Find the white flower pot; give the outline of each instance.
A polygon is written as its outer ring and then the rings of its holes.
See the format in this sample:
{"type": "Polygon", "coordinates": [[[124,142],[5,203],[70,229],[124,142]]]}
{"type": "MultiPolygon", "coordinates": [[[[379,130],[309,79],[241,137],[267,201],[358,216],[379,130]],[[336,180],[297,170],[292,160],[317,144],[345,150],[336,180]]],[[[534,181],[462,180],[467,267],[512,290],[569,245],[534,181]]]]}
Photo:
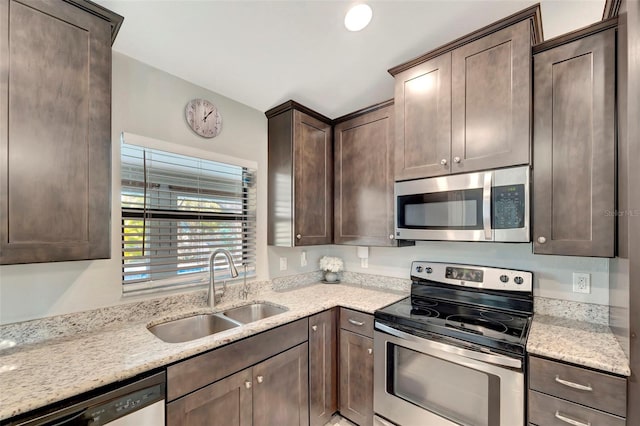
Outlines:
{"type": "Polygon", "coordinates": [[[339,281],[338,280],[338,274],[334,272],[326,271],[324,274],[324,280],[331,283],[339,281]]]}

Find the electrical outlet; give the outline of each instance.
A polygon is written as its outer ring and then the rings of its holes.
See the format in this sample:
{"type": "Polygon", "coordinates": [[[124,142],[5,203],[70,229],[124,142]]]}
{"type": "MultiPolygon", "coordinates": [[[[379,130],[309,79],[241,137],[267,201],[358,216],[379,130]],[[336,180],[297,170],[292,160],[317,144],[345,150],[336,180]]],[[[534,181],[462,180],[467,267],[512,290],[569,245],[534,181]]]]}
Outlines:
{"type": "Polygon", "coordinates": [[[573,292],[578,293],[590,293],[590,273],[581,273],[573,272],[573,292]]]}
{"type": "Polygon", "coordinates": [[[287,258],[285,257],[280,257],[280,271],[284,271],[287,270],[287,258]]]}
{"type": "Polygon", "coordinates": [[[302,267],[307,266],[308,263],[307,258],[307,252],[303,250],[301,253],[300,262],[300,266],[302,267]]]}

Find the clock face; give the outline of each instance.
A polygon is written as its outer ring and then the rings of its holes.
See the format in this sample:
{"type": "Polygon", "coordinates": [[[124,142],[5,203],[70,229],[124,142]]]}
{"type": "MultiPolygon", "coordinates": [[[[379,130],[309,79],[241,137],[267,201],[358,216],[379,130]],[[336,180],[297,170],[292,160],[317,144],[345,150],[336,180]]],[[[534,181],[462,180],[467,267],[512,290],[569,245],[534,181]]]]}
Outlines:
{"type": "Polygon", "coordinates": [[[194,132],[203,137],[208,138],[212,138],[218,135],[222,129],[222,119],[217,107],[207,100],[201,99],[193,99],[187,103],[185,110],[186,121],[194,132]]]}

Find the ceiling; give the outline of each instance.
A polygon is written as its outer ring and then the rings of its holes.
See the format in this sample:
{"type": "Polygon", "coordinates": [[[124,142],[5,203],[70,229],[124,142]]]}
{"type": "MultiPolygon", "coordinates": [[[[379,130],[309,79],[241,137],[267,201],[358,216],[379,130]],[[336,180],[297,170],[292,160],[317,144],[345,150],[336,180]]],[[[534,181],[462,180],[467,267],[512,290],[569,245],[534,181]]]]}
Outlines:
{"type": "MultiPolygon", "coordinates": [[[[393,97],[393,79],[386,70],[466,34],[536,3],[528,0],[505,0],[497,1],[475,0],[412,0],[368,1],[374,14],[371,24],[361,32],[349,32],[342,26],[346,9],[357,2],[330,0],[231,1],[209,0],[96,0],[102,5],[124,16],[125,20],[113,48],[119,52],[203,87],[262,111],[289,99],[293,99],[329,117],[334,118],[393,97]]],[[[548,39],[600,20],[605,0],[541,0],[544,37],[548,39]]]]}

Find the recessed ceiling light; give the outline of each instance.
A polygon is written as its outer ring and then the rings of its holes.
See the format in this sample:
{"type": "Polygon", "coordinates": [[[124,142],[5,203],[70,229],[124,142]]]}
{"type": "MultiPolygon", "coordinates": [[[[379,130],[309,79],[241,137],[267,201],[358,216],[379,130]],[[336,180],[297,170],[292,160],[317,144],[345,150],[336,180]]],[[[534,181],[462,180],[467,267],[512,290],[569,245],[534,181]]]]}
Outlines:
{"type": "Polygon", "coordinates": [[[366,4],[359,4],[349,9],[345,17],[344,23],[346,28],[350,31],[359,31],[365,28],[370,22],[372,18],[372,10],[370,6],[366,4]]]}

